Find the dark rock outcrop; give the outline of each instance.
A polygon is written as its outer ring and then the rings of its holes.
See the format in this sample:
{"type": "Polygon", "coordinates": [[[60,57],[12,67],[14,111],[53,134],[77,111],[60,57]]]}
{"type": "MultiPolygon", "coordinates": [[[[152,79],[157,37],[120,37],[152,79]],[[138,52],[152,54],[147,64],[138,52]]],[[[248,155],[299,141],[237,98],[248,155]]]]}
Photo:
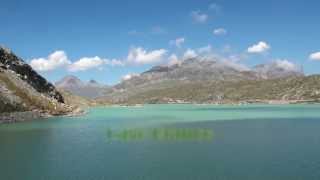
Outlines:
{"type": "Polygon", "coordinates": [[[0,68],[1,68],[13,71],[23,80],[27,82],[29,84],[36,90],[40,93],[45,94],[57,100],[57,101],[61,103],[65,102],[61,94],[56,90],[54,86],[41,76],[20,58],[18,57],[9,50],[5,48],[1,47],[0,48],[0,63],[2,64],[0,68]]]}

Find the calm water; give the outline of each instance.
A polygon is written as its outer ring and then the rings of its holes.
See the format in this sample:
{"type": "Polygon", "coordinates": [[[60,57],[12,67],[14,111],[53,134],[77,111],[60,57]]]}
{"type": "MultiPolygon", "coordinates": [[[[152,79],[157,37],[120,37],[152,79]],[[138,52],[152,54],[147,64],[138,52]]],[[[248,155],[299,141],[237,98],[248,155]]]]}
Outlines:
{"type": "Polygon", "coordinates": [[[320,180],[320,105],[296,105],[276,106],[266,105],[232,106],[161,105],[149,105],[142,108],[128,107],[94,108],[85,117],[69,118],[62,117],[8,125],[0,125],[0,180],[6,180],[271,180],[320,180]],[[110,140],[107,131],[111,130],[117,132],[127,129],[149,130],[154,128],[171,129],[205,129],[213,132],[213,139],[176,139],[158,140],[150,138],[126,141],[116,140],[110,140]]]}

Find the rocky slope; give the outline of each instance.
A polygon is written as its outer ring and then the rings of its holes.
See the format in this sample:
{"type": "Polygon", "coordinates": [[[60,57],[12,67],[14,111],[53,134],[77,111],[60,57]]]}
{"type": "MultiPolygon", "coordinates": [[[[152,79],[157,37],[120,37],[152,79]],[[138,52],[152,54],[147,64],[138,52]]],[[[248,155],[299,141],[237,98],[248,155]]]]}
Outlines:
{"type": "MultiPolygon", "coordinates": [[[[118,99],[117,103],[129,104],[158,103],[215,103],[219,104],[246,103],[291,103],[314,102],[320,102],[320,75],[313,75],[315,76],[299,77],[294,77],[277,79],[263,80],[254,80],[234,82],[214,82],[210,81],[202,82],[180,83],[169,87],[163,87],[137,92],[135,94],[129,95],[122,99],[118,99]]],[[[114,96],[120,95],[120,93],[114,96]]]]}
{"type": "Polygon", "coordinates": [[[249,80],[253,80],[258,78],[257,73],[248,69],[229,64],[215,60],[193,58],[185,60],[180,64],[159,66],[154,67],[147,71],[139,75],[134,76],[130,79],[124,81],[114,87],[116,89],[127,89],[133,87],[145,85],[153,85],[159,83],[176,81],[185,83],[197,81],[205,81],[209,80],[214,81],[228,81],[249,80]]]}
{"type": "Polygon", "coordinates": [[[62,89],[58,89],[60,93],[61,93],[64,98],[65,103],[71,105],[76,108],[80,108],[83,109],[94,106],[101,105],[106,105],[101,103],[101,104],[96,101],[92,99],[76,95],[69,91],[62,89]]]}
{"type": "MultiPolygon", "coordinates": [[[[290,66],[284,62],[275,62],[268,64],[257,66],[251,69],[240,66],[236,64],[211,59],[195,58],[185,60],[180,64],[154,67],[144,73],[132,76],[119,84],[114,86],[112,90],[107,91],[103,99],[112,103],[156,103],[179,102],[196,102],[203,103],[207,102],[216,103],[231,101],[241,101],[255,99],[283,99],[277,96],[269,94],[267,98],[263,94],[268,94],[268,90],[272,91],[279,86],[277,93],[280,93],[281,88],[288,89],[293,81],[289,83],[284,83],[288,86],[281,86],[288,78],[295,79],[304,78],[302,71],[294,66],[290,66]],[[250,86],[249,92],[253,95],[244,93],[247,86],[250,86]],[[260,90],[261,86],[265,87],[266,93],[260,90]],[[239,91],[236,89],[243,89],[243,92],[239,91]]],[[[306,87],[302,91],[307,91],[306,87]]],[[[295,97],[301,99],[304,97],[295,97]]]]}
{"type": "Polygon", "coordinates": [[[14,121],[19,119],[8,119],[8,113],[17,112],[35,112],[30,114],[45,115],[43,114],[52,115],[57,115],[69,113],[73,109],[64,103],[64,99],[62,95],[57,91],[55,87],[36,72],[27,64],[20,58],[18,57],[9,50],[0,46],[0,115],[0,121],[9,120],[9,121],[14,121]]]}
{"type": "Polygon", "coordinates": [[[104,95],[104,92],[110,87],[103,85],[100,84],[94,80],[90,80],[89,82],[85,82],[81,81],[79,78],[70,75],[65,77],[59,81],[55,83],[55,86],[60,89],[71,92],[72,94],[83,97],[93,99],[104,95]]]}

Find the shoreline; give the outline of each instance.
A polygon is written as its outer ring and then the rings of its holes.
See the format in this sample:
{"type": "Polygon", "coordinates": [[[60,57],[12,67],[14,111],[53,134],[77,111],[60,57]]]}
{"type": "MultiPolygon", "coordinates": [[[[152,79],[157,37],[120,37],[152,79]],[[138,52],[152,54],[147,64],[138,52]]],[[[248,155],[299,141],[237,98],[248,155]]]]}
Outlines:
{"type": "Polygon", "coordinates": [[[47,112],[43,112],[36,110],[32,111],[16,112],[12,112],[0,113],[0,124],[16,123],[30,121],[37,119],[47,119],[53,117],[74,117],[83,116],[88,113],[87,111],[81,108],[77,108],[73,110],[73,111],[62,114],[51,114],[47,112]]]}
{"type": "Polygon", "coordinates": [[[140,103],[135,104],[133,103],[118,103],[112,104],[109,106],[115,107],[119,106],[120,107],[140,107],[146,105],[154,105],[161,104],[165,105],[176,104],[181,104],[200,105],[252,105],[256,104],[269,105],[280,105],[307,104],[320,104],[320,100],[316,99],[317,100],[255,100],[235,101],[230,101],[210,102],[200,102],[202,103],[196,102],[191,102],[178,100],[176,101],[167,102],[149,103],[142,104],[140,103]]]}
{"type": "MultiPolygon", "coordinates": [[[[197,103],[189,102],[175,102],[177,103],[172,102],[148,104],[113,104],[102,106],[103,107],[133,107],[140,108],[146,105],[177,105],[181,104],[201,106],[204,105],[235,105],[233,106],[240,105],[252,105],[256,104],[263,105],[291,105],[308,104],[312,105],[313,104],[320,104],[320,100],[293,100],[289,101],[285,100],[249,100],[251,101],[228,102],[197,103]]],[[[0,124],[13,123],[23,122],[30,121],[37,119],[46,119],[52,117],[77,117],[86,115],[89,112],[83,108],[76,108],[69,112],[61,114],[51,114],[47,112],[43,112],[36,110],[32,111],[16,112],[12,112],[0,113],[0,124]]]]}

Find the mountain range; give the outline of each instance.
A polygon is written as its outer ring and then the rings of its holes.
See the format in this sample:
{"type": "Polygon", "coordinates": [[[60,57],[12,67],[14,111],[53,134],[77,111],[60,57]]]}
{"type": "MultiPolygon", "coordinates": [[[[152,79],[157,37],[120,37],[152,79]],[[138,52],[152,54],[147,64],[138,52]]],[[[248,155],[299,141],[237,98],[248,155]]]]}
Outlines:
{"type": "MultiPolygon", "coordinates": [[[[156,66],[147,71],[140,74],[135,74],[124,80],[110,89],[102,99],[114,103],[166,103],[171,102],[214,103],[230,103],[242,101],[267,100],[307,100],[314,99],[311,97],[301,96],[290,94],[286,90],[289,89],[292,93],[296,88],[290,89],[291,85],[295,84],[299,81],[306,83],[314,79],[304,75],[302,68],[289,64],[285,61],[277,61],[266,64],[258,65],[250,69],[241,65],[234,63],[212,59],[198,57],[184,60],[180,63],[171,65],[156,66]],[[279,87],[283,88],[282,93],[279,87]],[[264,91],[260,88],[264,86],[264,91]]],[[[302,92],[312,91],[315,89],[306,89],[310,86],[302,87],[302,92]]],[[[315,84],[320,86],[320,83],[316,79],[315,84]]]]}
{"type": "Polygon", "coordinates": [[[291,77],[300,77],[304,75],[301,69],[295,68],[288,68],[287,66],[283,66],[280,62],[274,62],[267,64],[258,65],[250,69],[237,64],[228,62],[211,59],[205,59],[198,57],[200,58],[195,58],[187,59],[183,61],[179,64],[170,65],[156,66],[145,72],[141,74],[134,75],[129,79],[123,81],[119,84],[115,86],[115,89],[127,89],[131,87],[146,85],[153,85],[158,83],[162,83],[172,81],[176,81],[180,83],[186,83],[203,81],[228,82],[234,82],[248,80],[258,80],[273,79],[291,77]]]}
{"type": "Polygon", "coordinates": [[[148,70],[140,74],[132,74],[123,79],[120,83],[113,86],[108,86],[100,84],[94,80],[85,83],[75,76],[67,76],[53,85],[35,71],[26,63],[8,49],[0,47],[0,121],[6,121],[15,120],[16,118],[7,119],[3,120],[4,114],[15,112],[32,112],[38,116],[45,115],[56,115],[69,114],[79,107],[84,107],[96,105],[117,104],[173,103],[250,103],[259,102],[268,103],[272,102],[283,103],[320,102],[320,75],[305,76],[302,69],[285,61],[276,61],[271,63],[259,65],[252,68],[248,68],[239,64],[210,58],[196,57],[183,60],[178,63],[167,65],[155,66],[148,70]]]}

